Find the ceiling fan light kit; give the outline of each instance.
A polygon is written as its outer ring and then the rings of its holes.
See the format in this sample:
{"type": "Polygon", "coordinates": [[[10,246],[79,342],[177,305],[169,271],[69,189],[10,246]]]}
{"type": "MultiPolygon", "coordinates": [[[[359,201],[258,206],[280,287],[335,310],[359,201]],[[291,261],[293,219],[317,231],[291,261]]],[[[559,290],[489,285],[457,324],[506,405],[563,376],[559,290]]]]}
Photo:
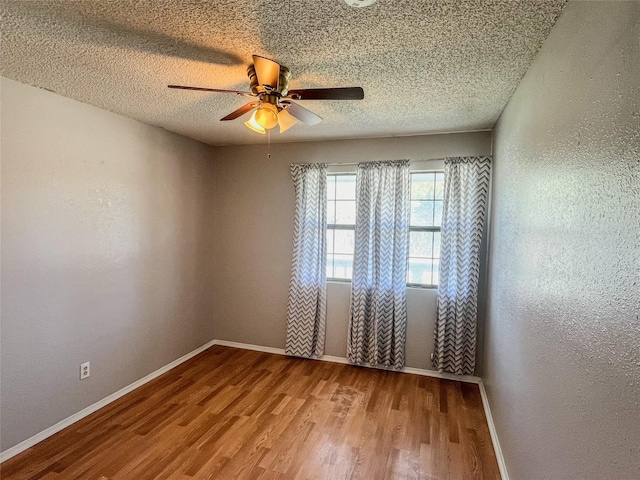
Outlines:
{"type": "Polygon", "coordinates": [[[256,122],[261,126],[266,129],[271,129],[278,125],[278,109],[276,105],[269,103],[263,102],[260,106],[255,113],[255,118],[256,122]]]}
{"type": "Polygon", "coordinates": [[[257,133],[265,135],[266,131],[261,125],[257,123],[256,116],[256,111],[254,111],[249,120],[245,122],[245,125],[250,129],[257,133]]]}
{"type": "Polygon", "coordinates": [[[279,133],[283,133],[296,124],[299,121],[291,115],[285,108],[278,114],[278,121],[280,129],[279,128],[279,133]]]}
{"type": "Polygon", "coordinates": [[[168,85],[169,88],[222,93],[230,93],[243,96],[258,97],[259,101],[254,101],[244,105],[220,120],[223,121],[233,120],[248,113],[253,110],[253,114],[245,124],[250,129],[260,134],[265,134],[267,130],[280,126],[280,133],[283,133],[300,121],[309,126],[316,125],[322,121],[321,117],[291,100],[360,100],[364,98],[364,90],[360,87],[345,87],[289,90],[289,82],[291,74],[289,69],[268,58],[253,54],[253,64],[248,67],[247,72],[249,79],[251,92],[175,85],[168,85]]]}
{"type": "Polygon", "coordinates": [[[358,8],[362,7],[366,7],[371,5],[377,1],[375,0],[344,0],[346,4],[350,5],[350,6],[358,8]]]}

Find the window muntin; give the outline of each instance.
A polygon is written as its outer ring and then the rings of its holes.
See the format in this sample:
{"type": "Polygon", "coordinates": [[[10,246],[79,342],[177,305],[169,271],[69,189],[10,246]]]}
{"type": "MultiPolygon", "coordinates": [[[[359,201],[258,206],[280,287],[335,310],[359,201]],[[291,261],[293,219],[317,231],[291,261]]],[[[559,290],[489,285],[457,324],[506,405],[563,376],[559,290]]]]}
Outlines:
{"type": "MultiPolygon", "coordinates": [[[[440,233],[444,187],[444,173],[440,171],[411,173],[409,252],[409,262],[406,281],[409,286],[436,287],[439,279],[440,233]]],[[[355,234],[355,211],[356,175],[349,173],[330,173],[327,178],[327,280],[348,281],[352,278],[355,234]]]]}

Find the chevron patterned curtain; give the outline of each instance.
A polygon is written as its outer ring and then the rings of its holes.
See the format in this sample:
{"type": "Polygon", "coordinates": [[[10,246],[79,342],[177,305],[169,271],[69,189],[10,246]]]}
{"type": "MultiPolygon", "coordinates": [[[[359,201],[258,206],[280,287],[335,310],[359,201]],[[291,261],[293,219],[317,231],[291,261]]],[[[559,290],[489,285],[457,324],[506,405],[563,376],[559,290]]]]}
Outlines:
{"type": "Polygon", "coordinates": [[[327,177],[325,164],[291,164],[291,172],[295,188],[295,206],[293,254],[287,314],[287,331],[285,351],[288,355],[304,357],[315,357],[322,356],[324,352],[326,313],[326,229],[327,177]]]}
{"type": "Polygon", "coordinates": [[[491,157],[445,158],[445,179],[443,212],[441,232],[440,275],[433,361],[434,367],[441,372],[447,372],[462,375],[473,375],[475,367],[477,310],[477,299],[479,268],[479,251],[484,223],[490,174],[491,157]]]}
{"type": "Polygon", "coordinates": [[[396,161],[359,163],[357,173],[354,271],[352,281],[351,304],[347,351],[349,362],[398,369],[404,367],[406,330],[406,274],[407,270],[410,190],[409,161],[396,161]]]}

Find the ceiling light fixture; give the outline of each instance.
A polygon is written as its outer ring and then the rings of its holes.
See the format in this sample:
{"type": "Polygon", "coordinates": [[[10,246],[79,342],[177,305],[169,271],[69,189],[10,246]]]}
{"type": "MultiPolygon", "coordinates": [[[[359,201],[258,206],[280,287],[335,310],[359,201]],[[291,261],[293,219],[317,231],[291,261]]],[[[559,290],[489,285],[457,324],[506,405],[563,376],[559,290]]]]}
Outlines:
{"type": "Polygon", "coordinates": [[[256,122],[256,117],[257,109],[252,115],[249,120],[245,122],[245,125],[249,128],[257,133],[262,134],[264,135],[266,132],[265,128],[264,128],[256,122]]]}
{"type": "MultiPolygon", "coordinates": [[[[233,94],[258,98],[257,100],[247,103],[219,120],[224,121],[233,120],[253,111],[251,118],[244,124],[249,128],[259,134],[263,134],[279,125],[282,134],[300,121],[305,124],[311,126],[316,125],[322,121],[321,117],[298,104],[293,100],[361,100],[365,97],[362,87],[342,87],[301,89],[289,90],[290,69],[268,58],[253,54],[253,64],[246,69],[250,82],[250,92],[233,90],[177,85],[168,85],[169,88],[210,92],[233,94]]],[[[376,0],[358,0],[367,4],[376,0]]]]}
{"type": "Polygon", "coordinates": [[[353,7],[357,7],[357,8],[369,6],[376,2],[376,0],[344,0],[346,4],[353,7]]]}
{"type": "Polygon", "coordinates": [[[294,117],[288,112],[284,108],[278,115],[279,133],[283,133],[289,129],[293,126],[298,123],[298,120],[294,117]]]}
{"type": "Polygon", "coordinates": [[[277,107],[268,103],[263,103],[258,109],[254,111],[249,120],[245,122],[245,125],[252,130],[260,134],[265,134],[267,130],[274,128],[277,124],[279,127],[279,133],[283,133],[298,123],[298,120],[289,113],[285,108],[281,108],[279,112],[277,107]]]}
{"type": "Polygon", "coordinates": [[[264,102],[260,104],[253,117],[256,123],[264,129],[271,129],[278,125],[278,110],[276,106],[270,103],[264,102]]]}

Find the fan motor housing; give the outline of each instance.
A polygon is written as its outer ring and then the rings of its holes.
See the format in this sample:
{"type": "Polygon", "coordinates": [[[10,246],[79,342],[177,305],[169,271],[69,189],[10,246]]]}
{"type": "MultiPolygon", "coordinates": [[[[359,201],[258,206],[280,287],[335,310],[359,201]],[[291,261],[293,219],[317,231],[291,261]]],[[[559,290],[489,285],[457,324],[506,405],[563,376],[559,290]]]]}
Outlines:
{"type": "Polygon", "coordinates": [[[279,95],[267,94],[260,94],[260,99],[262,103],[269,103],[279,108],[280,109],[279,101],[281,97],[279,95]]]}
{"type": "MultiPolygon", "coordinates": [[[[278,88],[268,93],[279,95],[281,97],[287,95],[289,88],[289,82],[291,75],[289,68],[281,65],[279,75],[278,88]]],[[[254,65],[252,64],[247,69],[247,73],[250,82],[250,86],[252,93],[260,95],[268,91],[263,86],[259,84],[254,65]]]]}

